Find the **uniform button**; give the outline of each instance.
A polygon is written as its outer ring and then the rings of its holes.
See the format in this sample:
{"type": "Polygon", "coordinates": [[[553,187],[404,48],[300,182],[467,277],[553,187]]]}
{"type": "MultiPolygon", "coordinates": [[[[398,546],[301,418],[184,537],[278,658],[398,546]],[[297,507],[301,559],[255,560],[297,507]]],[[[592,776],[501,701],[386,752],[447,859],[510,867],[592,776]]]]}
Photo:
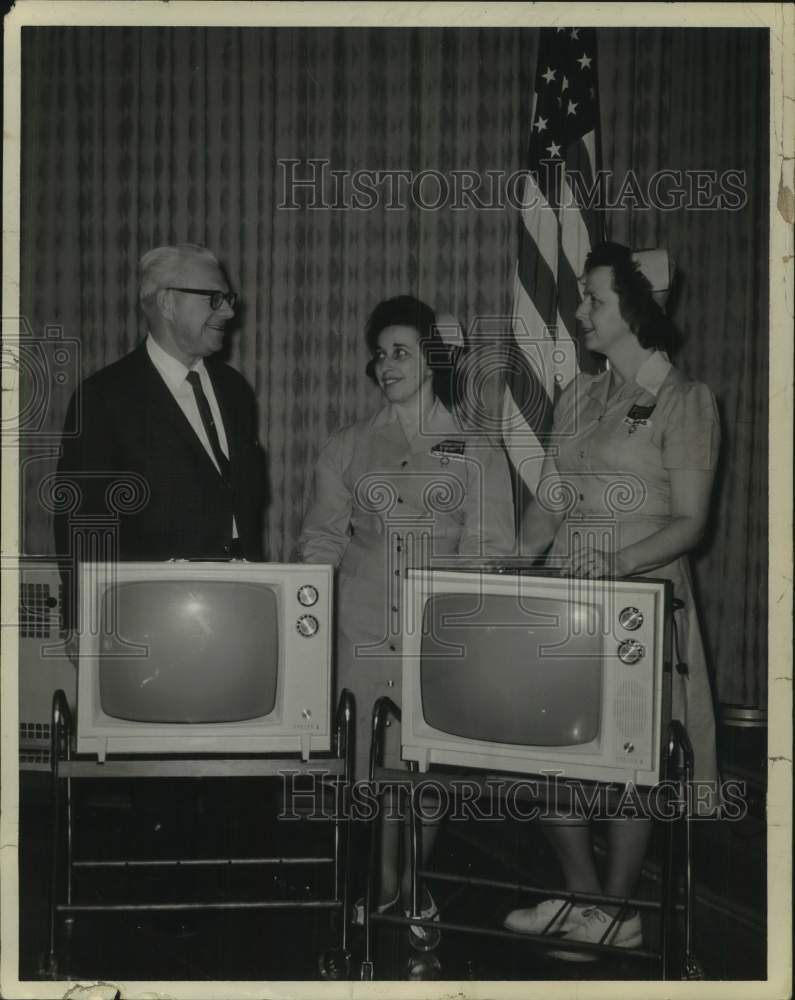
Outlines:
{"type": "Polygon", "coordinates": [[[402,547],[401,545],[397,545],[396,547],[396,551],[400,552],[402,551],[402,547]]]}
{"type": "Polygon", "coordinates": [[[223,547],[223,551],[228,554],[231,550],[229,544],[225,544],[223,547]]]}
{"type": "Polygon", "coordinates": [[[395,570],[393,574],[399,577],[401,575],[400,570],[395,570]]]}
{"type": "Polygon", "coordinates": [[[398,503],[402,503],[404,502],[402,497],[398,497],[397,500],[398,503]]]}
{"type": "MultiPolygon", "coordinates": [[[[391,651],[396,651],[396,646],[392,644],[391,643],[389,647],[391,651]]],[[[387,682],[391,685],[394,683],[391,681],[387,682]]]]}
{"type": "Polygon", "coordinates": [[[579,500],[582,501],[584,500],[584,495],[583,493],[579,493],[578,496],[579,496],[579,500]]]}
{"type": "Polygon", "coordinates": [[[405,467],[408,465],[408,461],[406,460],[405,460],[401,462],[401,467],[405,467]]]}
{"type": "Polygon", "coordinates": [[[393,605],[391,609],[393,613],[398,613],[399,609],[398,607],[393,605]]]}
{"type": "Polygon", "coordinates": [[[394,681],[390,679],[390,680],[387,681],[387,686],[391,688],[394,687],[394,681]]]}

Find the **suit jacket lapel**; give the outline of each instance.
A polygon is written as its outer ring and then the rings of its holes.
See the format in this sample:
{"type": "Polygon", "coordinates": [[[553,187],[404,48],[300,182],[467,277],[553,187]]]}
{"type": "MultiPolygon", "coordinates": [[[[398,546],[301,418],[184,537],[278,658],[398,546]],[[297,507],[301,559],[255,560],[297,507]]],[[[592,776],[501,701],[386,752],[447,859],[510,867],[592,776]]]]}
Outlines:
{"type": "Polygon", "coordinates": [[[153,413],[170,425],[183,441],[186,447],[191,450],[209,472],[218,477],[217,469],[184,413],[148,356],[145,346],[141,345],[140,354],[144,391],[148,398],[143,405],[150,407],[149,412],[153,413]]]}

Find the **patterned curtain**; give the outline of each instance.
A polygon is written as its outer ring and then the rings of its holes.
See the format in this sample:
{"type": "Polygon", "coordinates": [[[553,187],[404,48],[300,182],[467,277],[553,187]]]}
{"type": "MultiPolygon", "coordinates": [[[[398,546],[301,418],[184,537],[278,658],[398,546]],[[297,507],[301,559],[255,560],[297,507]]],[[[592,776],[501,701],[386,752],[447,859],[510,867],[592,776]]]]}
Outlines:
{"type": "MultiPolygon", "coordinates": [[[[409,291],[465,321],[479,312],[505,313],[509,300],[514,222],[506,211],[467,209],[421,211],[396,181],[395,195],[406,208],[352,210],[307,207],[337,201],[332,171],[483,171],[496,165],[516,170],[526,133],[521,104],[534,52],[535,33],[497,31],[153,29],[24,29],[23,309],[37,335],[53,324],[80,341],[84,375],[128,352],[146,332],[136,308],[135,265],[140,254],[155,244],[188,240],[203,243],[218,252],[243,303],[229,358],[253,383],[261,406],[261,439],[269,454],[272,487],[267,550],[273,560],[289,556],[300,526],[304,497],[318,447],[333,428],[366,414],[378,401],[364,374],[363,326],[370,310],[384,297],[409,291]],[[315,177],[316,188],[288,185],[315,177]]],[[[47,551],[51,529],[41,508],[26,506],[25,537],[29,552],[47,551]]],[[[52,398],[47,418],[55,430],[61,425],[70,386],[52,398]]],[[[45,458],[30,467],[32,486],[53,460],[45,458]]],[[[436,197],[431,176],[421,192],[426,202],[436,197]]]]}
{"type": "MultiPolygon", "coordinates": [[[[53,466],[59,432],[73,382],[129,352],[146,333],[136,306],[135,264],[142,251],[163,242],[196,241],[216,250],[242,300],[228,360],[249,378],[260,404],[260,436],[269,458],[272,497],[267,517],[266,549],[271,560],[288,559],[298,532],[314,459],[328,432],[375,409],[379,399],[364,375],[363,323],[378,300],[402,292],[414,293],[467,326],[477,317],[509,314],[516,247],[516,217],[511,210],[456,201],[446,184],[454,171],[515,173],[527,146],[537,35],[535,29],[375,29],[23,28],[22,311],[35,337],[52,348],[58,337],[74,347],[73,370],[49,385],[38,437],[31,437],[23,454],[22,513],[26,552],[51,553],[53,529],[36,490],[53,466]],[[397,207],[333,208],[351,195],[332,171],[426,171],[419,206],[395,177],[397,207]]],[[[726,442],[713,534],[698,565],[703,612],[721,697],[730,701],[764,705],[766,662],[766,168],[766,37],[761,33],[626,30],[599,33],[605,163],[618,175],[632,166],[642,178],[661,166],[746,169],[750,204],[740,212],[610,212],[610,234],[638,246],[667,245],[685,277],[677,317],[688,335],[683,367],[712,386],[722,403],[726,442]]]]}
{"type": "Polygon", "coordinates": [[[723,441],[709,532],[694,562],[700,610],[718,694],[723,702],[765,707],[767,694],[768,326],[768,31],[633,30],[600,32],[604,162],[619,178],[634,169],[644,192],[654,172],[667,168],[701,173],[705,200],[711,188],[710,170],[719,178],[727,170],[744,173],[747,202],[739,209],[665,211],[640,207],[608,212],[607,226],[610,237],[638,248],[664,245],[676,262],[680,276],[670,308],[685,338],[677,363],[692,377],[708,384],[718,397],[723,441]]]}

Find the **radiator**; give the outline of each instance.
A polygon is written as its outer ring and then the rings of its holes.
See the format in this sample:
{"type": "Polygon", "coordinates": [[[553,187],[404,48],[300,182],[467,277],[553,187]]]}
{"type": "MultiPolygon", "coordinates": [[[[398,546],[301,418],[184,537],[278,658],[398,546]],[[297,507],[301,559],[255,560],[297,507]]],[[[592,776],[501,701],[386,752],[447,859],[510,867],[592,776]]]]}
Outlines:
{"type": "Polygon", "coordinates": [[[65,634],[62,629],[62,608],[63,590],[56,563],[31,557],[19,561],[20,590],[19,597],[19,652],[18,665],[19,687],[19,761],[21,770],[45,770],[49,768],[49,748],[53,692],[60,687],[75,710],[77,670],[65,654],[64,646],[65,634]]]}

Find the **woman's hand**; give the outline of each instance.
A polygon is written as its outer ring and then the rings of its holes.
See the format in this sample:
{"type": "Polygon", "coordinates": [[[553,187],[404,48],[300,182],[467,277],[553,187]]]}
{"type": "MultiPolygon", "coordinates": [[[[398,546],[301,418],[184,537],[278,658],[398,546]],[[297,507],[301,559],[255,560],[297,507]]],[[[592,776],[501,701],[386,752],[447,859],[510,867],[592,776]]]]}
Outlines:
{"type": "Polygon", "coordinates": [[[579,543],[579,537],[575,534],[573,550],[566,564],[562,567],[561,575],[590,579],[614,578],[626,575],[621,552],[611,551],[598,548],[585,542],[579,543]]]}
{"type": "Polygon", "coordinates": [[[686,554],[700,540],[706,522],[713,476],[713,471],[687,470],[669,470],[671,489],[671,520],[664,527],[650,535],[617,551],[605,551],[581,541],[574,532],[571,555],[562,568],[561,575],[593,579],[612,577],[625,577],[651,572],[686,554]]]}

